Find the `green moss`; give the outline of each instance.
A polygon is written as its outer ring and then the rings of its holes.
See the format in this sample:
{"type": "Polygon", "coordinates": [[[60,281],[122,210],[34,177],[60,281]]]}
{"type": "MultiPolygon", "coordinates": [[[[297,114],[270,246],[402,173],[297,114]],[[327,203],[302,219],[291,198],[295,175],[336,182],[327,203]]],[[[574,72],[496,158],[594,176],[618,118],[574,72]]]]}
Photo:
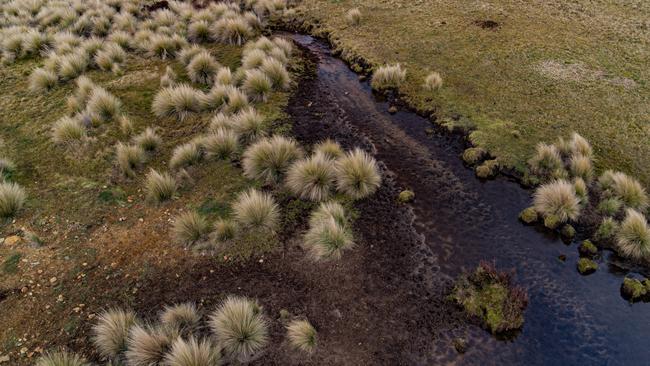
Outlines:
{"type": "Polygon", "coordinates": [[[596,271],[599,265],[590,259],[586,258],[580,258],[577,264],[577,268],[580,273],[584,275],[587,275],[592,273],[596,271]]]}
{"type": "Polygon", "coordinates": [[[530,224],[538,220],[538,215],[536,211],[533,207],[528,207],[520,212],[519,217],[519,219],[525,223],[530,224]]]}
{"type": "Polygon", "coordinates": [[[471,147],[473,148],[469,148],[464,151],[462,157],[465,162],[466,163],[470,165],[475,165],[476,164],[484,158],[487,154],[487,153],[484,149],[476,147],[471,147]]]}
{"type": "Polygon", "coordinates": [[[401,192],[400,192],[398,197],[398,201],[402,203],[407,203],[413,201],[414,197],[415,199],[415,194],[413,191],[409,190],[405,190],[401,192]]]}
{"type": "Polygon", "coordinates": [[[623,282],[621,290],[622,294],[631,301],[637,301],[648,294],[648,289],[642,282],[637,279],[626,277],[623,282]]]}
{"type": "Polygon", "coordinates": [[[493,177],[498,173],[499,167],[499,162],[495,159],[491,160],[487,160],[482,164],[476,168],[476,175],[480,178],[486,179],[493,177]]]}
{"type": "Polygon", "coordinates": [[[554,215],[549,215],[544,218],[544,226],[552,230],[556,229],[559,225],[560,221],[558,217],[554,215]]]}
{"type": "Polygon", "coordinates": [[[617,198],[611,197],[613,198],[608,198],[604,199],[599,203],[598,208],[598,212],[604,215],[613,216],[621,210],[623,203],[617,198]]]}
{"type": "Polygon", "coordinates": [[[19,253],[14,253],[7,257],[4,261],[2,267],[3,267],[3,271],[7,274],[13,274],[17,273],[19,263],[21,258],[21,254],[19,253]]]}
{"type": "Polygon", "coordinates": [[[580,245],[578,249],[580,254],[581,255],[587,257],[591,257],[595,256],[598,252],[598,248],[589,240],[584,240],[580,245]]]}
{"type": "Polygon", "coordinates": [[[567,239],[571,239],[575,236],[576,232],[575,228],[571,225],[570,224],[566,224],[562,227],[561,231],[561,235],[565,238],[567,239]]]}

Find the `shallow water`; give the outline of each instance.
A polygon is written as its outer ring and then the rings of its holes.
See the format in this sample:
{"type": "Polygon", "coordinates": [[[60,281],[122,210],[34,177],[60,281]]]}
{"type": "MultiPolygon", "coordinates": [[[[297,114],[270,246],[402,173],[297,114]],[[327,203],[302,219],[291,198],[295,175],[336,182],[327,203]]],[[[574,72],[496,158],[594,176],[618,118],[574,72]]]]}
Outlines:
{"type": "Polygon", "coordinates": [[[358,77],[340,60],[332,56],[326,44],[309,36],[291,35],[294,40],[309,50],[318,59],[317,86],[331,95],[350,125],[367,138],[374,147],[376,157],[393,173],[396,185],[415,191],[416,199],[412,205],[416,218],[414,225],[423,238],[421,248],[413,259],[418,277],[430,293],[440,295],[440,284],[452,279],[464,270],[471,270],[483,259],[494,260],[499,268],[515,268],[516,282],[527,288],[530,300],[523,329],[513,340],[498,340],[477,326],[460,327],[439,333],[429,349],[413,357],[425,364],[522,364],[533,365],[650,364],[650,304],[630,304],[620,296],[620,286],[626,272],[612,253],[604,251],[597,273],[582,277],[576,270],[578,255],[577,242],[567,245],[554,235],[520,223],[517,218],[520,211],[530,205],[530,192],[504,177],[485,182],[478,180],[471,169],[464,166],[460,158],[463,147],[462,138],[437,130],[428,135],[425,129],[432,126],[428,120],[411,112],[401,111],[393,115],[387,113],[388,105],[374,97],[367,82],[359,82],[358,77]],[[462,336],[469,340],[469,348],[466,354],[457,354],[450,345],[452,337],[462,336]],[[566,261],[558,260],[559,255],[566,255],[566,261]]]}

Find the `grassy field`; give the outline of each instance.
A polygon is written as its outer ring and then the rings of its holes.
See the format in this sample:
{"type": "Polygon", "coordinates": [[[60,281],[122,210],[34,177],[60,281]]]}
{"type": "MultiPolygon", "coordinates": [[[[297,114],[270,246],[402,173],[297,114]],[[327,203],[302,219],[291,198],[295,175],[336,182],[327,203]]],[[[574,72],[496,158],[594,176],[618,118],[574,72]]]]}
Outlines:
{"type": "MultiPolygon", "coordinates": [[[[48,341],[51,346],[83,342],[94,314],[110,306],[128,306],[151,267],[163,263],[170,266],[188,256],[182,245],[174,244],[169,232],[173,217],[179,212],[194,209],[212,220],[229,214],[229,204],[239,192],[256,184],[242,176],[240,167],[221,161],[207,161],[189,170],[191,178],[183,182],[177,199],[157,205],[145,202],[144,177],[150,167],[165,171],[173,148],[195,137],[205,129],[211,117],[207,112],[181,121],[171,118],[158,119],[151,113],[151,103],[159,88],[159,80],[167,65],[172,65],[182,81],[187,80],[183,67],[177,62],[130,55],[122,76],[93,70],[86,75],[123,101],[125,114],[132,120],[136,134],[148,127],[156,127],[164,143],[134,178],[125,178],[116,167],[114,146],[119,141],[129,141],[114,124],[94,130],[91,141],[84,145],[69,148],[54,145],[51,138],[51,129],[54,122],[66,113],[66,98],[74,92],[74,82],[61,85],[46,93],[32,93],[28,87],[28,75],[42,60],[28,60],[0,68],[0,114],[3,157],[10,158],[18,167],[12,179],[27,189],[28,197],[25,207],[16,218],[5,220],[0,229],[4,242],[0,249],[0,281],[4,309],[0,315],[0,343],[3,354],[19,355],[22,362],[39,355],[48,341]]],[[[257,106],[273,130],[280,132],[286,129],[283,110],[290,94],[275,91],[266,103],[257,106]]],[[[225,257],[247,257],[270,250],[277,241],[266,239],[225,249],[214,260],[219,263],[225,257]]],[[[209,47],[220,63],[235,69],[240,65],[241,46],[213,45],[209,47]]]]}
{"type": "Polygon", "coordinates": [[[580,0],[572,2],[559,1],[533,2],[500,0],[482,1],[421,0],[417,1],[372,0],[303,0],[297,12],[317,27],[315,31],[329,33],[331,40],[342,50],[362,57],[374,66],[399,62],[408,70],[406,82],[400,89],[409,103],[421,110],[434,110],[440,121],[456,118],[468,119],[477,129],[470,135],[473,143],[486,148],[504,165],[521,171],[539,141],[553,142],[558,136],[567,136],[573,131],[579,132],[595,146],[597,169],[614,168],[637,176],[646,186],[650,185],[650,102],[649,70],[646,63],[650,56],[647,14],[650,10],[650,3],[642,1],[617,2],[580,0]],[[444,87],[436,92],[425,92],[422,87],[424,77],[431,71],[440,71],[444,80],[444,87]],[[361,10],[362,20],[358,26],[348,25],[345,16],[347,11],[355,6],[361,10]]]}

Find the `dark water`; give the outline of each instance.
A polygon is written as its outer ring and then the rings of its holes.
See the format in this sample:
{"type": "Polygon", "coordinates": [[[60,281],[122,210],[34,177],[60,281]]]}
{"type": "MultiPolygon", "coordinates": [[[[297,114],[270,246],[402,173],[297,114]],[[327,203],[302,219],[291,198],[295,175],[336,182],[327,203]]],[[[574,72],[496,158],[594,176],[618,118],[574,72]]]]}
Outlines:
{"type": "Polygon", "coordinates": [[[650,304],[630,304],[620,296],[619,289],[626,271],[619,266],[613,254],[604,251],[597,273],[582,277],[575,268],[578,258],[577,243],[567,245],[553,235],[522,224],[517,219],[519,211],[530,205],[530,192],[505,178],[484,182],[475,178],[473,171],[463,165],[459,157],[463,148],[461,138],[441,132],[426,134],[425,129],[432,126],[428,120],[410,112],[387,113],[388,105],[374,97],[367,82],[361,83],[342,61],[332,56],[327,45],[308,36],[292,35],[293,39],[314,54],[318,58],[317,85],[331,96],[353,126],[374,145],[376,157],[385,163],[399,186],[412,189],[416,194],[413,210],[417,218],[414,225],[424,240],[414,264],[424,284],[432,289],[444,279],[451,279],[463,271],[473,269],[482,259],[495,260],[499,268],[515,268],[516,282],[527,288],[530,299],[523,331],[513,340],[505,341],[497,340],[480,328],[472,326],[443,333],[419,359],[428,364],[623,365],[650,365],[650,304]],[[470,347],[467,353],[459,355],[449,347],[450,340],[458,335],[469,339],[470,347]],[[566,261],[558,260],[559,255],[566,255],[566,261]]]}

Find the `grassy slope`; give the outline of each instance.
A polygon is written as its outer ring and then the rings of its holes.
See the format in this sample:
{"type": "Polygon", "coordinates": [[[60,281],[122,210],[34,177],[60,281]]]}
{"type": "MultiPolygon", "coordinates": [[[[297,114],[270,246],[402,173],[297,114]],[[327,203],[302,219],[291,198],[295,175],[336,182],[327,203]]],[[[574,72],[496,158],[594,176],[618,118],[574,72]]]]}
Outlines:
{"type": "Polygon", "coordinates": [[[470,118],[479,128],[471,137],[475,143],[486,147],[506,165],[522,169],[538,141],[553,141],[558,136],[566,136],[575,130],[587,137],[595,146],[598,168],[617,168],[638,176],[646,185],[650,185],[650,127],[648,120],[650,109],[650,71],[647,66],[650,53],[646,16],[650,10],[650,3],[641,1],[621,3],[581,0],[570,4],[564,1],[534,2],[500,0],[482,1],[424,0],[414,1],[380,0],[304,0],[299,11],[309,18],[319,19],[321,30],[330,32],[332,39],[344,48],[360,55],[374,65],[399,62],[408,68],[407,83],[401,90],[412,105],[425,110],[435,107],[442,118],[459,114],[470,118]],[[440,92],[430,95],[421,90],[422,79],[432,69],[442,73],[446,85],[440,92]],[[352,28],[345,23],[345,12],[352,7],[360,7],[364,17],[360,26],[352,28]],[[500,22],[498,29],[484,29],[474,24],[478,19],[500,22]],[[544,61],[550,66],[542,71],[544,61]]]}
{"type": "MultiPolygon", "coordinates": [[[[150,264],[175,261],[187,254],[169,238],[170,219],[181,209],[194,208],[214,219],[229,213],[229,203],[237,193],[254,183],[243,178],[240,169],[224,162],[210,161],[189,170],[192,182],[185,182],[177,200],[158,205],[146,204],[142,190],[145,173],[150,167],[165,170],[173,148],[202,132],[210,119],[207,114],[181,122],[171,119],[157,119],[150,111],[151,102],[159,87],[159,78],[170,63],[181,77],[185,73],[178,63],[131,57],[122,76],[94,71],[87,75],[121,99],[126,113],[134,123],[136,133],[148,126],[158,126],[164,144],[134,179],[124,179],[117,171],[114,161],[114,146],[117,141],[128,141],[130,137],[122,136],[117,125],[104,126],[90,133],[95,139],[84,148],[69,150],[54,145],[50,138],[52,124],[66,113],[65,99],[73,93],[73,83],[62,84],[49,93],[35,94],[28,91],[28,75],[41,61],[29,60],[0,68],[0,138],[2,142],[2,155],[16,162],[17,171],[13,179],[26,188],[29,196],[26,206],[14,221],[0,222],[0,237],[7,237],[15,233],[33,232],[42,240],[42,247],[23,239],[18,245],[0,245],[0,290],[7,298],[2,303],[0,338],[1,354],[12,353],[12,363],[23,346],[27,351],[22,357],[40,348],[77,342],[85,337],[91,315],[108,306],[128,306],[141,278],[146,276],[150,264]]],[[[268,102],[257,109],[267,117],[275,130],[285,130],[283,109],[288,100],[288,93],[274,93],[268,102]]],[[[234,69],[239,66],[240,47],[217,45],[211,48],[221,63],[234,69]]],[[[264,240],[264,248],[254,248],[247,242],[227,249],[221,254],[244,257],[271,249],[274,240],[264,240]]]]}

